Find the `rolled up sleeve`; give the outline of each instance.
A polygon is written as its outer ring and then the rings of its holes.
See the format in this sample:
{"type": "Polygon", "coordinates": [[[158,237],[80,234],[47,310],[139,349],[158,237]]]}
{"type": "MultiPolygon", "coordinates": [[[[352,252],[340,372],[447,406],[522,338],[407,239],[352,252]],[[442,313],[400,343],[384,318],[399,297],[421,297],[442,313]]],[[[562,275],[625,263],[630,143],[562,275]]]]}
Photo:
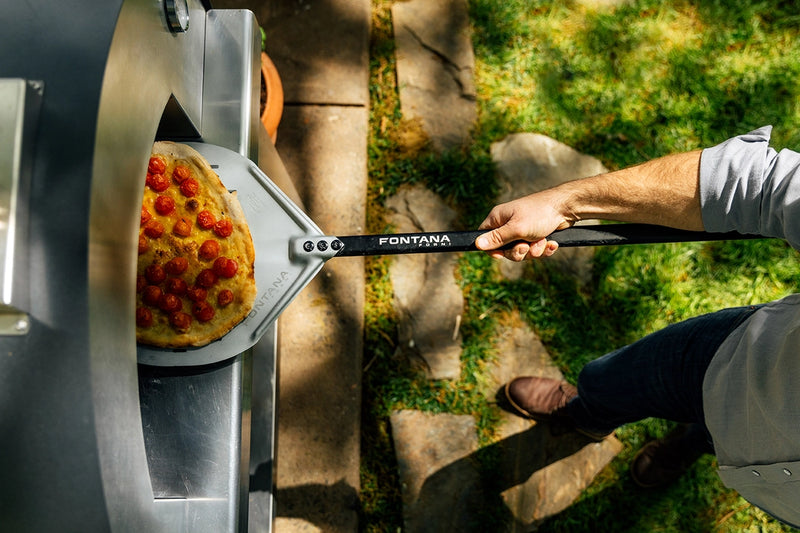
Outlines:
{"type": "Polygon", "coordinates": [[[800,154],[789,149],[778,152],[769,146],[771,126],[766,126],[749,133],[735,137],[702,152],[700,170],[700,187],[702,218],[705,229],[710,232],[738,231],[742,233],[784,238],[795,248],[800,249],[800,154]]]}

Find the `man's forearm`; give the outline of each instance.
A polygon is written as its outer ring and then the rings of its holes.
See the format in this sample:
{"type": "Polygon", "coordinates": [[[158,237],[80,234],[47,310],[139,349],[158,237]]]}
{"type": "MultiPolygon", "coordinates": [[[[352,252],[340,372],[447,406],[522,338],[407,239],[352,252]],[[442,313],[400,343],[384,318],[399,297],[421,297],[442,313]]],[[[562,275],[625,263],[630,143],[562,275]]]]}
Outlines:
{"type": "Polygon", "coordinates": [[[668,156],[633,167],[593,177],[576,180],[496,206],[491,211],[480,226],[486,233],[476,240],[476,246],[483,250],[492,250],[491,255],[518,261],[526,258],[552,254],[558,246],[545,238],[554,231],[567,228],[579,220],[596,218],[606,220],[655,224],[690,230],[704,230],[701,212],[699,172],[701,150],[688,153],[668,156]],[[500,250],[503,245],[520,240],[512,249],[500,250]]]}
{"type": "Polygon", "coordinates": [[[559,200],[565,219],[569,222],[592,218],[627,222],[650,223],[691,230],[703,230],[699,188],[700,149],[692,152],[670,155],[628,168],[589,178],[569,182],[557,187],[551,191],[559,200]]]}

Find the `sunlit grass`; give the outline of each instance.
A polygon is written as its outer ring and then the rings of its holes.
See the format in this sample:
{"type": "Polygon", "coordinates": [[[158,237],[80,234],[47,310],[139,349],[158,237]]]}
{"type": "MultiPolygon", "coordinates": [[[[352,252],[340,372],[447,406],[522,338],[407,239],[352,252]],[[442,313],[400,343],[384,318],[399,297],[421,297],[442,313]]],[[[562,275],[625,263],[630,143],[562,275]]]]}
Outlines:
{"type": "MultiPolygon", "coordinates": [[[[773,146],[800,148],[800,17],[792,3],[721,0],[706,2],[640,0],[621,3],[616,9],[593,6],[592,2],[535,0],[470,0],[479,116],[470,147],[440,155],[431,150],[418,124],[403,119],[396,84],[390,0],[374,0],[371,45],[368,232],[388,232],[382,203],[403,184],[423,183],[458,210],[462,227],[476,227],[494,203],[497,189],[489,147],[512,132],[543,133],[601,160],[611,170],[673,152],[705,147],[765,124],[774,124],[773,146]]],[[[584,287],[549,263],[532,263],[521,280],[509,281],[499,276],[496,262],[481,254],[464,254],[456,273],[464,295],[462,373],[458,381],[428,381],[397,354],[397,325],[388,270],[392,258],[368,258],[362,427],[362,531],[396,531],[402,527],[402,505],[389,421],[393,409],[412,409],[473,415],[482,447],[496,440],[497,409],[483,398],[488,368],[499,355],[494,350],[498,321],[512,312],[522,317],[536,332],[568,380],[574,381],[585,362],[671,323],[720,308],[772,300],[800,290],[800,261],[796,252],[777,240],[728,242],[597,248],[592,281],[584,287]]],[[[650,419],[619,429],[623,451],[571,508],[541,525],[539,531],[689,532],[790,531],[724,487],[716,474],[714,457],[706,457],[672,488],[646,493],[634,489],[627,473],[629,460],[647,440],[666,434],[673,424],[650,419]]],[[[486,523],[486,531],[501,531],[501,523],[486,523]]],[[[491,473],[491,457],[485,457],[484,471],[491,473]]],[[[484,509],[487,520],[500,514],[484,509]]]]}

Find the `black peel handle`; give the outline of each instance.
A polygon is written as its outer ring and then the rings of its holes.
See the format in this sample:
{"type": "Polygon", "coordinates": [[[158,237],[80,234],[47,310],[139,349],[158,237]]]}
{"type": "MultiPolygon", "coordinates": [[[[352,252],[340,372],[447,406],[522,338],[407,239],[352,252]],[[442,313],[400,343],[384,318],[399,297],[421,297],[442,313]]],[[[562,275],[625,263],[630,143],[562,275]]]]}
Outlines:
{"type": "MultiPolygon", "coordinates": [[[[295,254],[309,257],[313,256],[328,259],[332,257],[361,256],[478,251],[474,241],[487,230],[460,231],[344,236],[330,236],[302,239],[295,247],[295,254]]],[[[560,247],[571,247],[706,241],[764,238],[757,235],[746,235],[735,232],[721,233],[682,230],[649,224],[609,224],[577,226],[554,232],[547,238],[558,243],[560,247]]],[[[515,243],[506,244],[503,249],[511,248],[515,243]]]]}

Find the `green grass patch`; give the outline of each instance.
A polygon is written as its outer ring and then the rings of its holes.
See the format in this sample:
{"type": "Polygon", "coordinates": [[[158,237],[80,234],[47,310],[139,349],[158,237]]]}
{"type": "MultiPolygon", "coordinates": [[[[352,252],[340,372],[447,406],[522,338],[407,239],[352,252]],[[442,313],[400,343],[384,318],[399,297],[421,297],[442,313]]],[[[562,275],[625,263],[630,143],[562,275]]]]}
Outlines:
{"type": "MultiPolygon", "coordinates": [[[[515,0],[468,0],[475,54],[479,117],[469,147],[439,155],[432,150],[419,125],[402,117],[397,90],[390,0],[374,0],[370,55],[370,108],[368,232],[387,232],[383,202],[403,184],[422,183],[442,196],[460,215],[460,226],[474,229],[494,205],[497,187],[489,146],[512,132],[543,133],[601,160],[611,170],[670,153],[709,146],[764,124],[774,124],[773,146],[800,147],[800,83],[800,18],[793,3],[748,1],[679,2],[632,1],[613,9],[590,8],[573,1],[515,0]]],[[[496,441],[497,408],[482,395],[488,367],[499,356],[494,348],[499,321],[510,312],[518,313],[535,330],[567,378],[573,381],[586,362],[668,324],[719,308],[768,301],[799,290],[800,262],[797,253],[780,241],[762,240],[598,248],[591,283],[583,286],[548,262],[531,262],[521,280],[509,281],[499,277],[496,263],[483,254],[464,254],[456,272],[464,294],[462,372],[459,381],[429,381],[397,354],[397,326],[388,271],[391,258],[368,258],[362,425],[362,531],[398,531],[403,527],[401,495],[389,423],[392,410],[407,409],[473,415],[478,426],[480,443],[487,448],[496,441]]],[[[673,425],[659,420],[646,420],[618,430],[624,449],[571,508],[540,525],[540,531],[658,531],[679,532],[790,531],[725,488],[716,474],[714,457],[706,457],[669,489],[644,493],[634,488],[627,474],[629,460],[644,443],[666,433],[673,425]]],[[[500,531],[508,517],[493,500],[481,515],[488,531],[500,531]]],[[[493,457],[479,454],[486,477],[491,473],[493,457]]]]}

